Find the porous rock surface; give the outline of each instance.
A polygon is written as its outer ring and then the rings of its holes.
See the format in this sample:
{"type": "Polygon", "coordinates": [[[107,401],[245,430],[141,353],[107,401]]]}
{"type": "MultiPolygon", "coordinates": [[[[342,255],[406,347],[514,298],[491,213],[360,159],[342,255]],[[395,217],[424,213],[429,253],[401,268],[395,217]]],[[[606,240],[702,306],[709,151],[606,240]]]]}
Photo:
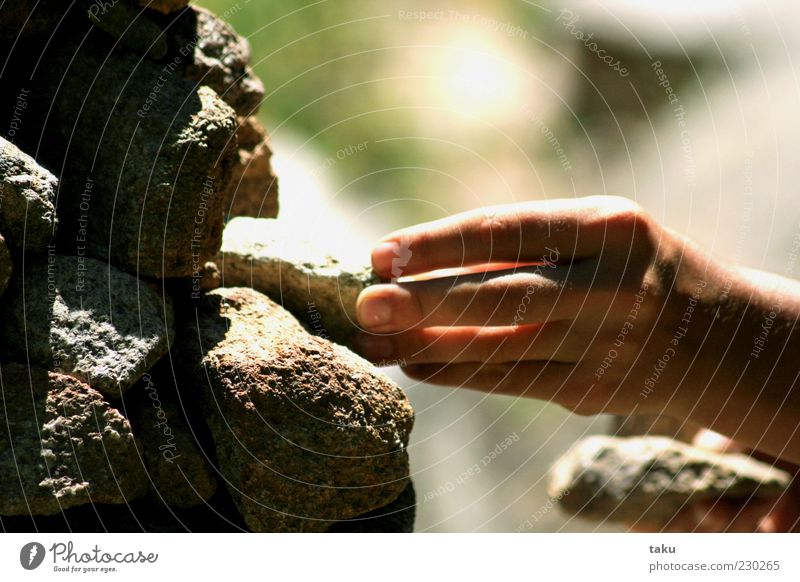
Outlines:
{"type": "Polygon", "coordinates": [[[24,270],[15,275],[0,304],[0,358],[7,361],[28,362],[42,368],[72,375],[108,395],[116,397],[127,390],[156,362],[168,351],[174,327],[171,301],[166,301],[148,284],[111,266],[89,258],[53,255],[34,260],[29,259],[24,270]]]}
{"type": "Polygon", "coordinates": [[[88,503],[125,503],[141,496],[147,491],[147,482],[129,422],[98,393],[86,384],[69,376],[47,372],[39,368],[8,364],[1,367],[4,398],[0,407],[0,466],[0,515],[51,515],[70,507],[88,503]]]}
{"type": "Polygon", "coordinates": [[[243,288],[220,288],[205,295],[198,305],[196,317],[188,317],[182,332],[181,358],[191,366],[190,378],[202,404],[215,444],[219,468],[248,526],[255,531],[325,531],[332,522],[355,517],[387,505],[399,496],[409,483],[406,447],[413,422],[413,412],[403,392],[368,363],[342,347],[308,334],[290,314],[259,292],[243,288]]]}
{"type": "Polygon", "coordinates": [[[3,237],[0,234],[0,298],[1,298],[7,286],[13,270],[13,265],[10,253],[3,237]]]}
{"type": "MultiPolygon", "coordinates": [[[[255,291],[224,289],[205,295],[222,284],[222,271],[215,266],[226,216],[275,217],[278,211],[278,194],[267,133],[254,116],[265,91],[250,67],[249,44],[222,19],[180,0],[75,0],[17,0],[0,3],[0,46],[6,58],[0,72],[0,109],[9,121],[0,131],[10,143],[0,156],[0,295],[12,275],[0,305],[0,414],[0,530],[24,532],[183,531],[412,531],[415,495],[408,474],[407,443],[413,420],[411,408],[400,390],[359,357],[307,333],[294,317],[255,291]],[[186,313],[182,345],[155,364],[171,345],[172,309],[166,295],[186,313]]],[[[319,336],[329,336],[319,320],[334,302],[323,299],[321,308],[312,302],[306,320],[319,336]]],[[[335,313],[324,318],[332,330],[337,326],[335,313]]]]}
{"type": "Polygon", "coordinates": [[[256,114],[264,95],[264,88],[261,80],[252,73],[249,64],[251,52],[248,41],[236,33],[230,25],[220,18],[203,8],[192,7],[179,13],[170,28],[173,50],[178,50],[178,55],[190,48],[194,49],[192,58],[181,59],[179,66],[181,75],[193,82],[211,87],[241,116],[247,117],[256,114]]]}
{"type": "Polygon", "coordinates": [[[54,237],[57,221],[54,204],[58,181],[51,173],[43,168],[31,157],[14,145],[0,136],[0,231],[12,246],[40,252],[54,237]]]}
{"type": "Polygon", "coordinates": [[[223,245],[215,262],[222,273],[222,281],[225,286],[247,286],[269,295],[306,323],[311,332],[344,345],[350,345],[357,326],[355,307],[358,295],[367,286],[379,281],[370,266],[346,262],[331,256],[325,248],[279,220],[236,217],[227,224],[223,236],[223,245]]]}
{"type": "Polygon", "coordinates": [[[125,271],[148,277],[190,277],[195,264],[211,259],[219,248],[225,212],[230,204],[226,194],[236,153],[236,115],[213,89],[190,82],[168,66],[158,65],[128,53],[113,51],[111,46],[98,37],[99,31],[77,47],[74,40],[65,39],[58,53],[48,53],[39,70],[35,97],[40,107],[52,106],[52,121],[45,136],[52,139],[48,153],[62,169],[58,212],[64,229],[60,238],[67,254],[78,254],[82,245],[89,256],[106,260],[125,271]],[[85,161],[90,159],[92,171],[88,172],[85,161]]]}
{"type": "Polygon", "coordinates": [[[266,131],[254,116],[242,119],[237,130],[238,150],[238,162],[234,167],[229,189],[231,202],[229,213],[230,217],[243,216],[262,218],[276,218],[279,210],[278,193],[278,181],[271,164],[272,152],[266,131]]]}
{"type": "Polygon", "coordinates": [[[664,437],[618,437],[592,436],[579,442],[552,466],[549,495],[559,501],[561,507],[568,512],[588,519],[633,522],[638,521],[661,523],[673,516],[690,502],[721,497],[742,498],[777,495],[784,491],[790,482],[788,473],[742,454],[719,454],[664,437]]]}

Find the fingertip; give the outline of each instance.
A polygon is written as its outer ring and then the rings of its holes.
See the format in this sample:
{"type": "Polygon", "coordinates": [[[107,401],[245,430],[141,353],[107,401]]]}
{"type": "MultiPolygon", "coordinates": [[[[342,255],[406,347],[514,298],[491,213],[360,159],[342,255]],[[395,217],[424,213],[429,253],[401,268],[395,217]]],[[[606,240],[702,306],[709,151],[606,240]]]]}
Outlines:
{"type": "Polygon", "coordinates": [[[376,329],[389,323],[392,318],[392,309],[391,304],[387,297],[382,285],[374,285],[363,290],[358,297],[356,304],[356,316],[359,324],[366,329],[376,329]]]}

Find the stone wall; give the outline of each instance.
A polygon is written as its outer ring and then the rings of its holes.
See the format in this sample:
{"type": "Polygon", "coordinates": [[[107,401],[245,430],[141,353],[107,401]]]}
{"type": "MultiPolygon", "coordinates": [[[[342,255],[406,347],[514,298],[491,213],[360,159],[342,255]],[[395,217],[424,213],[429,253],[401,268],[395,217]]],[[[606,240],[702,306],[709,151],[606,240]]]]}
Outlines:
{"type": "Polygon", "coordinates": [[[356,294],[373,279],[367,269],[327,270],[328,258],[319,259],[320,269],[301,268],[304,245],[297,241],[298,264],[292,264],[278,246],[296,242],[277,236],[278,193],[268,136],[256,117],[265,89],[249,67],[249,44],[221,19],[182,0],[117,0],[113,2],[22,0],[0,6],[0,383],[0,526],[6,531],[411,531],[415,505],[406,452],[414,414],[402,390],[346,348],[356,294]],[[242,256],[241,225],[259,234],[255,264],[242,256]],[[305,307],[313,303],[316,317],[330,333],[321,334],[309,324],[305,307]],[[221,251],[223,232],[230,221],[229,246],[221,251]]]}

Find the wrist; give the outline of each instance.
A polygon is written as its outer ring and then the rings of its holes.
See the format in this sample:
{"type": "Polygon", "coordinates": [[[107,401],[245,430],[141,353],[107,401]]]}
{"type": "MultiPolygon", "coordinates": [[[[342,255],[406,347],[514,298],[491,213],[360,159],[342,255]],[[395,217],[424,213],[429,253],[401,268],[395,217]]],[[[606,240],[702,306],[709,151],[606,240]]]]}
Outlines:
{"type": "Polygon", "coordinates": [[[753,448],[767,451],[779,457],[796,453],[786,453],[787,448],[796,449],[796,429],[800,415],[800,401],[791,393],[798,373],[797,359],[800,348],[800,338],[795,325],[800,315],[800,284],[776,275],[743,268],[718,265],[715,277],[709,277],[710,291],[704,300],[703,339],[696,335],[693,342],[695,353],[685,379],[678,389],[680,395],[675,407],[681,417],[718,431],[753,448]]]}

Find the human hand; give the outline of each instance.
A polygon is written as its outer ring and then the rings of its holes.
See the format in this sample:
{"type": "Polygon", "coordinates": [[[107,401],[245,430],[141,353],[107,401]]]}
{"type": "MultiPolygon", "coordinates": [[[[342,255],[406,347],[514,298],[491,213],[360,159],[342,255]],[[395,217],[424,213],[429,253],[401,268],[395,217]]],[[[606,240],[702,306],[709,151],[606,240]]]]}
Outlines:
{"type": "Polygon", "coordinates": [[[686,401],[676,390],[698,352],[702,336],[714,315],[711,302],[723,280],[722,268],[685,239],[661,226],[632,201],[616,196],[532,202],[485,208],[397,231],[385,237],[372,253],[373,268],[385,278],[418,277],[442,269],[462,269],[459,274],[367,287],[358,298],[357,311],[359,322],[367,332],[356,338],[361,353],[374,361],[403,361],[405,374],[422,381],[551,400],[581,414],[683,411],[680,405],[686,401]]]}

